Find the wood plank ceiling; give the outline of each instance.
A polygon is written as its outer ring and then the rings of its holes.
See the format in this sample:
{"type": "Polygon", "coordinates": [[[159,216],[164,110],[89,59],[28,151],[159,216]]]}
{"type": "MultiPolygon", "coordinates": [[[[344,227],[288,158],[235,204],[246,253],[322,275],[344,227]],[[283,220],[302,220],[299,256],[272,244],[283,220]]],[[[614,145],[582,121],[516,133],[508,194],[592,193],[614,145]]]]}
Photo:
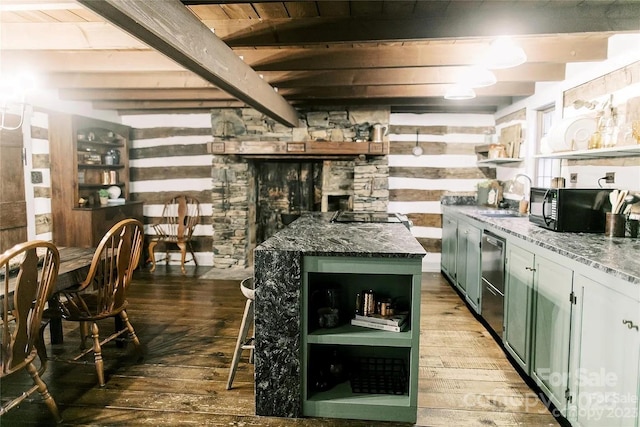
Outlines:
{"type": "MultiPolygon", "coordinates": [[[[532,0],[510,1],[484,0],[386,1],[213,1],[183,0],[182,4],[257,73],[294,107],[314,105],[385,105],[396,111],[435,112],[492,112],[520,97],[532,95],[536,82],[563,81],[566,63],[606,60],[608,39],[614,32],[640,32],[640,3],[636,0],[532,0]],[[494,70],[498,81],[495,85],[476,89],[477,98],[465,101],[444,100],[443,95],[469,65],[480,62],[492,39],[510,33],[527,54],[527,62],[512,69],[494,70]]],[[[122,30],[111,22],[72,0],[4,0],[0,5],[0,72],[4,74],[27,68],[39,73],[41,88],[58,90],[62,99],[90,101],[95,108],[116,110],[123,115],[155,111],[200,111],[215,107],[240,106],[246,103],[197,74],[188,64],[180,64],[122,30]]],[[[164,2],[178,0],[153,0],[161,14],[164,2]]],[[[201,42],[191,39],[195,51],[201,42]]]]}

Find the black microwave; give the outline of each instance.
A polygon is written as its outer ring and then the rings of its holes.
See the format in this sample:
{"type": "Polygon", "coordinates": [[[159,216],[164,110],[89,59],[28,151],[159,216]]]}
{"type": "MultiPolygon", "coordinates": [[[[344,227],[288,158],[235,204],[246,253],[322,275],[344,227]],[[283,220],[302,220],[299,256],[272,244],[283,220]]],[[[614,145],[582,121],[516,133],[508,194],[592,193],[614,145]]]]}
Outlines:
{"type": "Polygon", "coordinates": [[[537,225],[554,231],[563,232],[603,233],[605,229],[605,212],[611,210],[611,204],[609,200],[609,194],[613,189],[601,189],[547,188],[532,187],[530,194],[530,208],[529,221],[537,225]]]}

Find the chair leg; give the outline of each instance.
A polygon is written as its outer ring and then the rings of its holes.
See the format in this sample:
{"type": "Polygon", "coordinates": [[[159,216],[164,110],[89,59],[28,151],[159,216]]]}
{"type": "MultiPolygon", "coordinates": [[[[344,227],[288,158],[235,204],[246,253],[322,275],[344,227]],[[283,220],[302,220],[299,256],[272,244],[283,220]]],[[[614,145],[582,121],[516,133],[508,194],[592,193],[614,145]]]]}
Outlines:
{"type": "Polygon", "coordinates": [[[152,264],[152,266],[150,270],[150,272],[154,272],[156,267],[156,262],[154,252],[155,246],[156,246],[158,242],[156,241],[151,241],[148,247],[149,257],[152,264]]]}
{"type": "Polygon", "coordinates": [[[44,339],[44,335],[45,329],[49,323],[49,320],[44,318],[41,321],[38,337],[34,345],[37,351],[38,356],[40,360],[40,367],[38,371],[38,375],[42,375],[46,369],[48,358],[46,347],[44,339]]]}
{"type": "Polygon", "coordinates": [[[252,322],[253,316],[253,300],[247,299],[243,316],[234,352],[230,369],[227,385],[227,390],[231,389],[232,384],[241,354],[242,350],[242,345],[245,340],[252,322]]]}
{"type": "Polygon", "coordinates": [[[179,247],[181,254],[181,270],[183,274],[186,274],[185,266],[184,266],[186,259],[186,255],[187,247],[185,242],[178,242],[177,245],[179,247]]]}
{"type": "Polygon", "coordinates": [[[197,262],[195,254],[192,246],[190,241],[188,242],[187,242],[189,250],[191,254],[193,261],[196,266],[198,265],[197,262]]]}
{"type": "Polygon", "coordinates": [[[134,344],[137,348],[140,348],[141,346],[139,339],[136,334],[134,329],[129,320],[127,315],[126,310],[124,310],[120,312],[120,316],[125,326],[128,330],[129,335],[134,344]]]}
{"type": "Polygon", "coordinates": [[[80,349],[83,351],[86,345],[86,340],[89,336],[90,334],[89,327],[89,323],[87,322],[80,322],[79,327],[81,341],[80,344],[80,349]]]}
{"type": "Polygon", "coordinates": [[[94,358],[96,370],[98,377],[99,384],[102,388],[105,384],[104,375],[104,364],[101,353],[101,346],[99,336],[99,329],[97,323],[93,321],[91,328],[92,332],[93,344],[94,358]]]}
{"type": "Polygon", "coordinates": [[[44,401],[50,411],[55,418],[58,423],[62,420],[60,416],[59,411],[55,402],[55,401],[49,392],[47,387],[40,377],[38,371],[33,364],[34,363],[29,363],[26,368],[44,401]]]}

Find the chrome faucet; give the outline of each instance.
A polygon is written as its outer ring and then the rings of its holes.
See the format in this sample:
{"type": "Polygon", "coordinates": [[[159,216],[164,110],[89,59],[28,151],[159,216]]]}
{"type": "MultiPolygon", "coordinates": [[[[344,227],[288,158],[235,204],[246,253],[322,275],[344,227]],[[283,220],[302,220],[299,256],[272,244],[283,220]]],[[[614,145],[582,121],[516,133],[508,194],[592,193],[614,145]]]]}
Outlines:
{"type": "MultiPolygon", "coordinates": [[[[524,174],[518,174],[514,177],[513,181],[515,182],[518,178],[523,177],[527,179],[529,184],[529,190],[533,185],[532,180],[528,175],[524,174]]],[[[524,197],[526,193],[524,193],[523,196],[524,197]]]]}

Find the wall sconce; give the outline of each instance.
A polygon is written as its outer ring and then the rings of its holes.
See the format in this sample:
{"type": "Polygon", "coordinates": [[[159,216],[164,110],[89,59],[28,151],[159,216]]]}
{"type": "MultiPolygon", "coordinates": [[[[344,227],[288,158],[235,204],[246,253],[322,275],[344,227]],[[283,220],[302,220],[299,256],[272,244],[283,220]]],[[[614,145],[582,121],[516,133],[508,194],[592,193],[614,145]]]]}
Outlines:
{"type": "Polygon", "coordinates": [[[22,126],[27,105],[26,98],[27,94],[35,88],[35,80],[30,74],[25,73],[13,76],[0,76],[0,129],[7,130],[17,130],[22,126]],[[14,115],[18,119],[13,119],[14,115]]]}
{"type": "Polygon", "coordinates": [[[527,59],[526,53],[524,51],[521,47],[517,45],[508,37],[503,36],[498,38],[491,43],[486,59],[485,57],[484,65],[490,69],[501,69],[514,67],[523,64],[527,59]]]}

